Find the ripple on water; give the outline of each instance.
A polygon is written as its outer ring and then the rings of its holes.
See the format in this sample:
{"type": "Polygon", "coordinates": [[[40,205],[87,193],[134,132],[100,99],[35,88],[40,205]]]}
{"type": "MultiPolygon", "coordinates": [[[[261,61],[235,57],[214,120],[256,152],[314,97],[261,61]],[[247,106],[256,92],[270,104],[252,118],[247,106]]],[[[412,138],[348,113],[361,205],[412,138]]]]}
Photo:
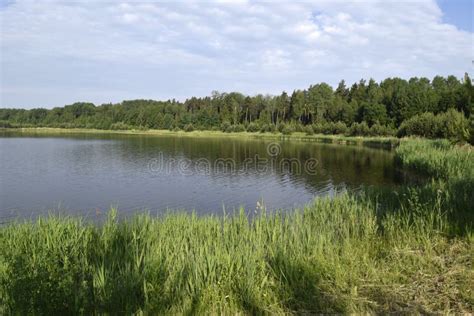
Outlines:
{"type": "Polygon", "coordinates": [[[242,206],[251,211],[255,210],[258,201],[262,201],[270,209],[289,209],[306,204],[317,196],[330,196],[341,190],[357,190],[363,185],[397,185],[393,176],[393,154],[385,151],[357,147],[298,142],[285,142],[279,153],[279,158],[297,158],[302,167],[308,157],[318,160],[318,174],[311,174],[304,171],[283,170],[274,165],[268,165],[265,171],[259,171],[252,166],[240,173],[245,158],[258,156],[264,158],[268,156],[267,149],[268,141],[235,138],[147,137],[136,135],[108,135],[106,140],[99,135],[27,137],[17,135],[16,137],[0,137],[0,180],[0,221],[8,221],[13,218],[44,214],[50,209],[77,215],[104,214],[112,206],[116,206],[123,214],[132,214],[146,209],[152,213],[169,209],[194,210],[200,214],[223,214],[223,208],[230,211],[242,206]],[[169,162],[189,161],[194,164],[203,158],[213,166],[219,158],[231,159],[236,162],[238,172],[225,172],[213,170],[209,173],[183,171],[169,162]],[[150,160],[162,156],[168,165],[162,172],[153,173],[150,169],[150,160]]]}

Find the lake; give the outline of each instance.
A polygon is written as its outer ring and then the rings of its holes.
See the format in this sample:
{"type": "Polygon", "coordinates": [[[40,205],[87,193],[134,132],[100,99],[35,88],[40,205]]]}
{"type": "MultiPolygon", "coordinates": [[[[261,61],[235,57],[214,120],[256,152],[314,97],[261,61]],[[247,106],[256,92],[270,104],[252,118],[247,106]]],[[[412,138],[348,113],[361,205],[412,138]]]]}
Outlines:
{"type": "Polygon", "coordinates": [[[125,215],[147,210],[152,213],[173,210],[194,210],[199,214],[223,214],[224,210],[228,213],[241,206],[251,213],[257,208],[257,202],[265,205],[267,209],[288,209],[303,205],[318,196],[331,196],[338,192],[358,190],[363,186],[394,186],[401,181],[394,165],[394,156],[392,151],[362,147],[297,141],[276,141],[267,139],[228,137],[203,137],[109,134],[73,134],[49,135],[2,132],[0,136],[0,221],[6,221],[19,217],[32,217],[52,211],[85,216],[102,216],[112,206],[118,208],[120,214],[125,215]]]}

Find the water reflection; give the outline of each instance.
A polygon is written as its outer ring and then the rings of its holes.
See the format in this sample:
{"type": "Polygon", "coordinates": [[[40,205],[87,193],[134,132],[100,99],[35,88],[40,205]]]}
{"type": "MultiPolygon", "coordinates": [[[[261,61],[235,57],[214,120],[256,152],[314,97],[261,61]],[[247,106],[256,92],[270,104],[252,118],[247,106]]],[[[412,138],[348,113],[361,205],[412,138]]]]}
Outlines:
{"type": "Polygon", "coordinates": [[[75,214],[86,214],[102,212],[112,205],[127,213],[145,209],[153,211],[172,209],[195,210],[199,213],[221,213],[224,207],[228,210],[241,206],[251,210],[255,208],[257,201],[263,200],[268,209],[289,208],[306,203],[316,196],[333,194],[338,190],[357,190],[362,185],[395,185],[399,181],[393,162],[393,153],[388,151],[361,147],[290,141],[275,142],[270,140],[222,137],[196,138],[187,137],[103,134],[87,134],[52,136],[3,133],[0,138],[0,160],[2,167],[0,171],[0,216],[30,216],[59,208],[75,214]],[[215,166],[220,161],[231,161],[235,173],[223,168],[196,169],[196,166],[215,166]],[[167,170],[150,169],[150,164],[158,159],[167,170]],[[263,165],[248,163],[256,157],[267,160],[263,165]],[[177,166],[184,162],[193,167],[183,172],[177,166]],[[310,172],[304,165],[309,161],[316,162],[310,172]],[[273,145],[278,148],[277,155],[268,148],[273,145]]]}

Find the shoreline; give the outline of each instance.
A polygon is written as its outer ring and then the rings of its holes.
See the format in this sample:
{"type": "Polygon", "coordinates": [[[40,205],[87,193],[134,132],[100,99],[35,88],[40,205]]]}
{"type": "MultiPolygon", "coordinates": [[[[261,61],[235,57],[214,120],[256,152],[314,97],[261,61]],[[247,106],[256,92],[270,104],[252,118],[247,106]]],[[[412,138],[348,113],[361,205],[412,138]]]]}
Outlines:
{"type": "MultiPolygon", "coordinates": [[[[103,223],[97,226],[81,218],[53,216],[32,221],[16,222],[0,227],[0,291],[4,304],[0,304],[0,314],[33,313],[47,310],[51,313],[88,314],[186,314],[190,311],[199,314],[257,314],[263,311],[270,314],[298,314],[355,313],[378,314],[395,313],[472,314],[472,265],[470,261],[473,241],[472,194],[474,171],[471,153],[446,141],[402,140],[395,153],[403,167],[428,175],[433,180],[420,187],[401,187],[395,191],[375,188],[364,192],[363,197],[344,194],[334,198],[317,199],[293,212],[270,214],[263,209],[252,219],[242,211],[226,217],[204,216],[182,213],[175,213],[160,217],[139,214],[122,222],[112,208],[103,223]]],[[[221,135],[226,133],[141,131],[139,134],[221,135]]],[[[68,134],[76,130],[58,130],[68,134]]],[[[41,133],[54,132],[40,128],[41,133]]],[[[92,133],[91,129],[78,132],[92,133]]]]}
{"type": "Polygon", "coordinates": [[[312,135],[308,135],[302,132],[296,132],[289,135],[285,135],[281,133],[239,132],[232,132],[212,131],[208,130],[187,132],[183,131],[158,130],[154,129],[144,130],[106,130],[82,128],[61,128],[39,127],[29,127],[27,128],[0,128],[0,131],[47,134],[108,134],[131,135],[166,136],[199,137],[234,137],[262,139],[291,140],[346,145],[354,145],[378,148],[393,149],[399,145],[401,139],[394,137],[376,137],[333,135],[318,134],[312,135]]]}

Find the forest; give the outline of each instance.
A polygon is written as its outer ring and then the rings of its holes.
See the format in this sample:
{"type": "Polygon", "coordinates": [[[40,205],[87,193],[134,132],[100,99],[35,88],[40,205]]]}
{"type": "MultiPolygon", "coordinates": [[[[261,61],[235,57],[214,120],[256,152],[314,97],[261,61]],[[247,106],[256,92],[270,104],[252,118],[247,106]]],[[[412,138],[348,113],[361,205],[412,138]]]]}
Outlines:
{"type": "Polygon", "coordinates": [[[130,100],[115,104],[104,104],[97,106],[92,103],[80,102],[52,109],[38,108],[29,110],[0,108],[0,127],[35,127],[88,128],[110,130],[144,129],[195,130],[220,130],[226,132],[280,132],[287,135],[296,132],[331,134],[342,134],[354,136],[384,136],[393,135],[400,136],[415,135],[430,138],[447,138],[463,141],[473,141],[474,133],[474,88],[467,72],[461,80],[452,75],[447,77],[436,76],[432,79],[414,77],[407,80],[399,78],[387,78],[379,83],[372,79],[367,81],[363,79],[349,87],[343,79],[334,90],[328,83],[315,84],[304,90],[295,90],[290,94],[285,91],[275,96],[258,94],[254,96],[247,96],[239,92],[221,93],[213,91],[211,96],[190,98],[182,102],[175,100],[160,101],[150,100],[130,100]]]}

